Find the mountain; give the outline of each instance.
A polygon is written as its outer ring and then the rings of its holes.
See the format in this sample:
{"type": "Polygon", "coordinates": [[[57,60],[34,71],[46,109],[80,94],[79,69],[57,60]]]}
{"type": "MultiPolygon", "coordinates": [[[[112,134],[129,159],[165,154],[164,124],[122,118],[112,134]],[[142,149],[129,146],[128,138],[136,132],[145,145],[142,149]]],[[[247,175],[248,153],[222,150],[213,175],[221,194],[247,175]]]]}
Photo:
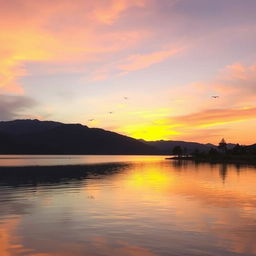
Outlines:
{"type": "Polygon", "coordinates": [[[58,122],[33,120],[16,120],[12,121],[4,121],[0,122],[0,153],[3,154],[156,154],[160,152],[152,146],[127,136],[97,128],[89,128],[86,126],[79,124],[66,124],[58,122]]]}
{"type": "Polygon", "coordinates": [[[9,133],[7,134],[16,135],[20,135],[25,134],[42,132],[56,127],[61,125],[63,124],[59,122],[49,121],[40,121],[36,119],[32,120],[28,119],[24,120],[4,121],[0,121],[0,132],[9,133]]]}
{"type": "MultiPolygon", "coordinates": [[[[175,146],[179,146],[187,150],[187,153],[191,153],[197,150],[201,152],[207,152],[212,148],[217,148],[217,146],[213,144],[209,143],[205,144],[194,142],[178,141],[168,140],[150,141],[146,141],[140,140],[143,142],[158,149],[161,154],[172,154],[173,149],[175,146]]],[[[236,144],[228,143],[227,146],[228,149],[232,149],[235,145],[236,144]]]]}
{"type": "Polygon", "coordinates": [[[256,144],[251,144],[253,145],[243,146],[242,146],[245,151],[250,153],[255,154],[256,152],[256,144]]]}
{"type": "Polygon", "coordinates": [[[209,144],[203,144],[194,142],[176,141],[168,140],[170,141],[161,140],[159,141],[145,141],[145,143],[156,148],[163,154],[171,154],[173,149],[175,146],[179,146],[183,148],[186,148],[187,152],[187,153],[191,153],[196,150],[207,152],[208,152],[210,148],[216,148],[216,146],[212,144],[208,143],[209,144]]]}
{"type": "MultiPolygon", "coordinates": [[[[60,122],[50,121],[44,121],[25,119],[27,120],[0,121],[0,154],[117,154],[171,154],[174,147],[179,146],[186,149],[188,154],[196,150],[208,152],[210,148],[216,148],[216,146],[212,144],[203,144],[194,142],[178,141],[166,141],[162,140],[158,141],[151,141],[137,140],[127,136],[97,128],[89,128],[86,126],[79,124],[65,124],[60,122]]],[[[233,148],[235,144],[228,144],[228,148],[233,148]]]]}

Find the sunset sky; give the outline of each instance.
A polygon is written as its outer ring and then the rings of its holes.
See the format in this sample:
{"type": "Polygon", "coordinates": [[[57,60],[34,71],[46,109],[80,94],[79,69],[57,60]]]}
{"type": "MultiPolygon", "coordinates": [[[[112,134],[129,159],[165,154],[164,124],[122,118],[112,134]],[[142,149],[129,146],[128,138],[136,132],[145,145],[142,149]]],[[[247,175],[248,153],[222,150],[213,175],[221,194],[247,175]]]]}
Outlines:
{"type": "Polygon", "coordinates": [[[71,123],[81,123],[90,127],[98,127],[141,139],[152,140],[167,139],[218,143],[223,136],[229,142],[238,142],[242,144],[256,144],[256,0],[250,0],[23,0],[0,0],[0,120],[8,120],[26,118],[36,118],[42,120],[53,120],[71,123]],[[211,97],[219,94],[219,98],[211,97]]]}

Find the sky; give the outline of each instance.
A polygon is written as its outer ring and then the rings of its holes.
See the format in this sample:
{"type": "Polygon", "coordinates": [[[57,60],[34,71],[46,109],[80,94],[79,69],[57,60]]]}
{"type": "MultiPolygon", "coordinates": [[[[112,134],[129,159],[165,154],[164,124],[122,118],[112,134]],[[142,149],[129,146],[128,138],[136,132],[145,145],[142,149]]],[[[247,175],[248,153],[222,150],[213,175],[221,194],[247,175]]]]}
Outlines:
{"type": "Polygon", "coordinates": [[[70,123],[81,123],[90,127],[97,127],[113,131],[139,139],[152,140],[183,140],[217,144],[223,136],[228,142],[244,144],[256,144],[256,64],[256,0],[59,0],[0,0],[0,120],[8,120],[28,118],[43,120],[52,120],[70,123]],[[220,97],[213,98],[214,94],[220,97]]]}

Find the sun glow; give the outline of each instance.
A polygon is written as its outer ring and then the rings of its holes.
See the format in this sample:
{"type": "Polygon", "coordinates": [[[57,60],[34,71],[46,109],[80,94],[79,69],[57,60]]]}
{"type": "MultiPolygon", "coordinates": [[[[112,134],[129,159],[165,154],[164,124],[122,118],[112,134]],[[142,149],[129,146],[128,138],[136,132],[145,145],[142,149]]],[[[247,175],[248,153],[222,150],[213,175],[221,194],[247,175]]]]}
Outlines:
{"type": "Polygon", "coordinates": [[[151,140],[159,140],[166,139],[166,140],[170,139],[172,135],[179,135],[180,133],[174,130],[171,129],[173,128],[169,125],[161,124],[156,124],[152,125],[148,125],[150,126],[144,125],[135,125],[127,127],[123,129],[123,133],[127,134],[127,135],[137,139],[142,139],[150,141],[151,140]]]}

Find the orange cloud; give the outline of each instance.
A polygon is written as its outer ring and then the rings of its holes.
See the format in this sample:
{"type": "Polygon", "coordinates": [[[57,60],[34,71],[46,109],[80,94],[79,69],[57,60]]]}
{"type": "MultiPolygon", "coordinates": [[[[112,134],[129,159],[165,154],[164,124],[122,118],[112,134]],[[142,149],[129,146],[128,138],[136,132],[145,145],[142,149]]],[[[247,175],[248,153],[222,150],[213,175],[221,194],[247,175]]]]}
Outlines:
{"type": "Polygon", "coordinates": [[[256,89],[255,85],[256,81],[256,70],[255,65],[246,66],[239,63],[234,63],[223,68],[220,73],[213,78],[208,81],[198,83],[194,83],[192,86],[196,93],[201,95],[212,93],[211,95],[219,94],[220,98],[214,104],[219,104],[224,107],[229,106],[233,107],[254,106],[256,98],[256,89]]]}
{"type": "Polygon", "coordinates": [[[139,54],[130,56],[125,63],[120,66],[120,69],[124,71],[133,71],[143,69],[160,62],[176,54],[181,50],[179,49],[169,49],[171,50],[167,50],[157,51],[152,53],[146,54],[139,54]]]}
{"type": "Polygon", "coordinates": [[[234,64],[226,66],[223,70],[223,78],[228,80],[235,79],[246,79],[246,76],[247,68],[239,63],[234,63],[234,64]]]}
{"type": "Polygon", "coordinates": [[[17,79],[28,74],[25,68],[24,63],[30,61],[45,61],[49,59],[53,55],[48,49],[50,45],[55,45],[53,40],[43,32],[28,29],[27,27],[23,32],[18,29],[2,29],[1,27],[0,42],[1,42],[0,49],[5,54],[0,54],[1,59],[0,62],[0,90],[19,94],[23,93],[23,90],[18,83],[17,79]]]}
{"type": "Polygon", "coordinates": [[[107,29],[104,26],[117,21],[121,13],[132,7],[142,8],[144,4],[144,0],[112,0],[109,5],[109,1],[101,1],[97,0],[90,3],[80,0],[74,2],[69,0],[59,1],[46,1],[18,0],[14,3],[0,0],[1,4],[0,41],[0,92],[8,92],[20,94],[24,92],[19,83],[19,78],[29,74],[26,68],[26,64],[32,62],[48,62],[57,63],[65,60],[65,62],[85,62],[102,60],[102,55],[108,53],[122,50],[131,45],[139,42],[141,37],[145,35],[138,30],[129,28],[121,30],[113,28],[107,29]]]}
{"type": "MultiPolygon", "coordinates": [[[[225,137],[230,141],[234,141],[235,136],[239,137],[236,133],[242,132],[244,131],[243,122],[256,120],[256,108],[237,108],[233,109],[210,109],[189,114],[173,117],[164,117],[161,119],[156,120],[152,122],[146,122],[135,125],[123,126],[121,131],[118,131],[138,139],[153,140],[169,139],[208,142],[217,143],[220,138],[225,137]],[[236,123],[240,122],[241,125],[236,124],[236,131],[231,131],[229,125],[236,122],[236,123]]],[[[242,139],[250,144],[253,136],[249,136],[249,142],[247,137],[243,138],[240,136],[240,139],[242,139]]]]}
{"type": "Polygon", "coordinates": [[[104,6],[100,6],[98,9],[93,12],[93,16],[100,22],[108,24],[112,24],[119,16],[120,14],[126,10],[131,7],[143,7],[145,4],[145,0],[113,0],[109,1],[105,1],[105,2],[104,6]]]}
{"type": "Polygon", "coordinates": [[[172,119],[175,123],[179,123],[178,124],[183,126],[184,125],[191,127],[200,127],[213,126],[221,124],[225,124],[231,122],[235,122],[247,120],[252,119],[256,119],[256,108],[249,108],[247,109],[211,109],[199,112],[173,118],[172,119]]]}
{"type": "Polygon", "coordinates": [[[178,113],[174,116],[169,117],[169,125],[174,126],[178,134],[170,137],[174,139],[213,142],[217,142],[220,137],[226,137],[230,140],[234,140],[244,143],[253,143],[254,138],[247,133],[244,134],[246,127],[252,131],[255,126],[256,106],[255,108],[256,92],[256,70],[255,65],[246,66],[239,63],[235,63],[225,67],[222,71],[210,80],[202,82],[195,82],[189,85],[178,88],[174,93],[174,97],[183,99],[182,103],[173,102],[172,106],[178,113]],[[212,95],[219,95],[219,98],[213,100],[212,95]],[[235,130],[231,124],[236,122],[235,130]],[[190,114],[182,114],[182,113],[190,112],[190,114]],[[189,91],[193,93],[188,94],[189,91]],[[184,104],[188,102],[191,104],[184,104]]]}

